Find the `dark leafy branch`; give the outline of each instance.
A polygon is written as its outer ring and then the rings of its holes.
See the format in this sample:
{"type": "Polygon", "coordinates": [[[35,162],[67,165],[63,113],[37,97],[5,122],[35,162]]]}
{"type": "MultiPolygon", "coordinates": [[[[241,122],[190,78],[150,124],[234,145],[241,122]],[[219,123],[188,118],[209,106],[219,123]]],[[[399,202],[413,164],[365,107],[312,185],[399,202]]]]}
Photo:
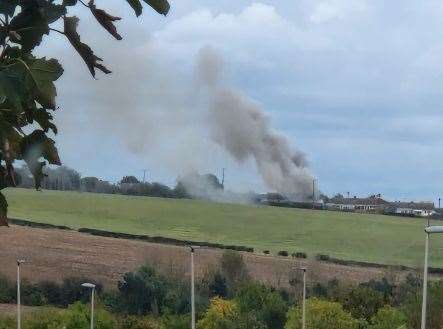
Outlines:
{"type": "MultiPolygon", "coordinates": [[[[25,161],[34,177],[36,189],[39,189],[44,178],[43,168],[46,164],[61,165],[54,139],[49,136],[57,134],[58,130],[53,121],[54,112],[57,108],[56,100],[57,92],[55,83],[63,73],[63,69],[57,60],[33,56],[34,49],[41,44],[42,40],[53,32],[63,35],[85,62],[92,76],[96,77],[96,69],[108,75],[111,71],[104,66],[101,58],[96,55],[90,46],[83,42],[77,30],[79,18],[69,15],[70,6],[85,6],[101,26],[117,40],[123,39],[114,23],[121,19],[108,13],[103,9],[96,7],[94,0],[87,2],[80,0],[9,0],[0,2],[0,191],[9,186],[15,186],[14,162],[20,160],[25,161]],[[52,24],[63,21],[64,31],[55,29],[52,24]]],[[[166,15],[170,8],[168,0],[142,0],[160,14],[166,15]]],[[[0,225],[7,225],[7,212],[8,204],[3,194],[0,193],[0,225]]],[[[125,0],[139,17],[144,9],[141,0],[125,0]]]]}

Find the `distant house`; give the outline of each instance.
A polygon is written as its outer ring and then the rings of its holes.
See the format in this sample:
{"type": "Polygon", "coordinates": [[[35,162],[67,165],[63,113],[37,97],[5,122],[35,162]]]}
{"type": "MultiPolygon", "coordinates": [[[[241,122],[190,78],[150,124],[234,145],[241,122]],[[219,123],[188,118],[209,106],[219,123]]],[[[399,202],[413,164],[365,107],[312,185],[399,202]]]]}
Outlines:
{"type": "Polygon", "coordinates": [[[333,210],[345,211],[364,212],[382,212],[390,203],[382,199],[380,195],[373,195],[366,198],[351,197],[353,198],[347,198],[340,196],[335,197],[327,200],[325,204],[326,209],[333,210]]]}
{"type": "Polygon", "coordinates": [[[396,215],[405,216],[428,217],[437,214],[435,210],[433,202],[391,202],[385,212],[388,214],[392,214],[396,215]]]}

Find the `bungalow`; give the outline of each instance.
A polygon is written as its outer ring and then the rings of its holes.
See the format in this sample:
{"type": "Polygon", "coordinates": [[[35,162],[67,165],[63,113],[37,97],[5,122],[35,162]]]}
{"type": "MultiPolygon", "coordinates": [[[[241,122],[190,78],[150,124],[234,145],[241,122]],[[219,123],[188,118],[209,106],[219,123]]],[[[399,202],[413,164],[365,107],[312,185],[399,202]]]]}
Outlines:
{"type": "Polygon", "coordinates": [[[358,198],[355,196],[352,198],[347,198],[340,196],[332,198],[327,200],[325,205],[326,209],[333,210],[347,211],[364,212],[382,212],[389,203],[382,199],[380,195],[373,195],[367,198],[358,198]]]}
{"type": "Polygon", "coordinates": [[[392,202],[386,209],[386,214],[392,214],[402,216],[407,216],[428,217],[437,214],[435,210],[433,202],[392,202]]]}

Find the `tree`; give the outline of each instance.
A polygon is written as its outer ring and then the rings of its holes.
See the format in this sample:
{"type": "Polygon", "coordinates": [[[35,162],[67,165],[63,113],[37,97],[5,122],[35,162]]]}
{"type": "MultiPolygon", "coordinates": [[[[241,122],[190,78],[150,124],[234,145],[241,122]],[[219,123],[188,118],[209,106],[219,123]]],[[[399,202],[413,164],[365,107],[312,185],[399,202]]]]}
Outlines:
{"type": "Polygon", "coordinates": [[[286,320],[286,316],[288,309],[287,303],[283,299],[278,293],[263,285],[256,283],[248,283],[242,285],[238,290],[235,299],[241,314],[247,314],[254,315],[255,318],[267,326],[267,328],[283,328],[286,320]]]}
{"type": "MultiPolygon", "coordinates": [[[[70,7],[83,6],[88,9],[102,27],[118,40],[122,39],[118,32],[114,23],[120,19],[96,7],[94,0],[86,3],[82,0],[9,0],[0,2],[0,191],[16,184],[13,165],[15,160],[25,161],[34,178],[36,188],[40,189],[44,175],[42,168],[47,164],[61,165],[54,139],[49,137],[51,133],[57,134],[57,128],[53,121],[53,112],[57,109],[56,100],[57,91],[54,83],[63,75],[63,68],[56,59],[34,56],[34,49],[41,44],[44,37],[56,33],[63,35],[85,62],[92,76],[95,77],[98,70],[108,75],[111,71],[102,64],[102,59],[96,55],[89,45],[83,42],[77,31],[79,18],[69,15],[70,7]],[[54,27],[62,26],[63,31],[54,27]]],[[[161,14],[167,15],[169,9],[168,0],[142,0],[161,14]]],[[[4,195],[0,193],[0,225],[7,225],[7,202],[4,195]]],[[[126,0],[138,17],[141,13],[143,8],[140,0],[126,0]]]]}
{"type": "Polygon", "coordinates": [[[134,176],[124,176],[120,182],[120,184],[138,184],[140,183],[138,179],[134,176]]]}
{"type": "Polygon", "coordinates": [[[361,319],[370,320],[384,304],[384,298],[383,294],[370,288],[361,286],[351,290],[344,303],[344,308],[351,313],[354,318],[361,319]]]}
{"type": "Polygon", "coordinates": [[[242,256],[240,253],[228,250],[223,253],[221,260],[221,273],[226,279],[229,288],[232,292],[239,283],[249,280],[249,275],[245,264],[242,256]]]}
{"type": "MultiPolygon", "coordinates": [[[[307,316],[306,320],[307,325],[307,329],[358,329],[359,322],[353,318],[350,313],[346,312],[340,304],[335,302],[330,302],[314,298],[312,298],[307,301],[307,316]]],[[[285,329],[301,329],[302,327],[301,321],[302,315],[302,311],[300,307],[295,307],[288,312],[288,319],[285,326],[285,329]]]]}

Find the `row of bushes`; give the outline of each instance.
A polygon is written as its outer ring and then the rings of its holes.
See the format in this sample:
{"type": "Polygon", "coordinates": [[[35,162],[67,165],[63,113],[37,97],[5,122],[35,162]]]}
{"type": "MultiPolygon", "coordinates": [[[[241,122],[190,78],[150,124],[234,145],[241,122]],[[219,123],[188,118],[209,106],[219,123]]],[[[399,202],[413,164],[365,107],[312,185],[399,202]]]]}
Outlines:
{"type": "MultiPolygon", "coordinates": [[[[89,291],[81,286],[82,283],[87,282],[93,282],[92,280],[84,278],[68,278],[59,283],[45,281],[37,283],[31,283],[26,280],[22,281],[21,288],[22,303],[29,306],[36,306],[51,305],[59,307],[65,307],[77,301],[87,301],[89,298],[89,291]]],[[[16,303],[16,292],[17,288],[16,283],[11,281],[4,277],[0,277],[0,303],[10,304],[11,303],[16,303]]],[[[97,292],[101,293],[102,289],[102,285],[96,282],[97,288],[97,292]]]]}
{"type": "MultiPolygon", "coordinates": [[[[137,240],[154,243],[168,244],[180,246],[188,246],[192,245],[197,246],[236,251],[254,253],[254,248],[243,246],[231,245],[227,245],[215,243],[196,241],[182,240],[157,236],[138,235],[123,233],[113,232],[101,230],[85,228],[80,228],[77,232],[89,234],[96,236],[109,237],[122,239],[137,240]]],[[[9,219],[10,223],[21,226],[33,227],[34,228],[50,229],[73,230],[71,227],[35,222],[19,219],[9,219]]]]}
{"type": "Polygon", "coordinates": [[[100,230],[85,228],[80,228],[78,231],[82,233],[86,233],[97,236],[125,239],[135,240],[139,240],[147,242],[169,244],[180,246],[192,246],[190,245],[205,247],[221,249],[237,251],[246,252],[250,253],[254,252],[254,248],[244,246],[228,245],[206,242],[196,241],[182,240],[171,238],[155,236],[139,235],[112,232],[100,230]]]}

